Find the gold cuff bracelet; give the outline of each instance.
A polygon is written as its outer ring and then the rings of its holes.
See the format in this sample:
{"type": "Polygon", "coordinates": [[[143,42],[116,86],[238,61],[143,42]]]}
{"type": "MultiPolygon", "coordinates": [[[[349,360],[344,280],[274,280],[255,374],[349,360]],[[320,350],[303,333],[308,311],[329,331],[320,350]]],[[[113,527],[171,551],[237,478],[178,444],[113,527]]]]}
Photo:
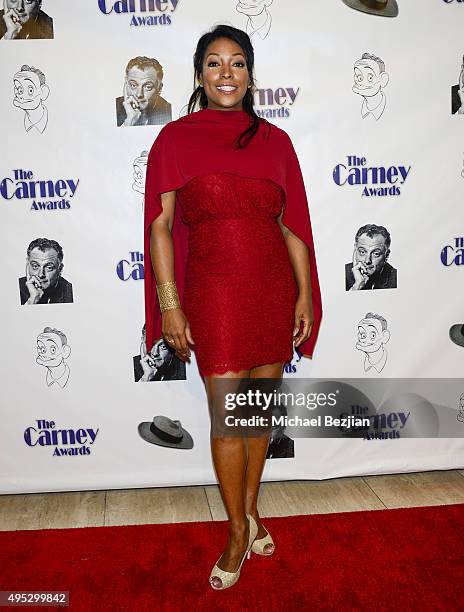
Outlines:
{"type": "Polygon", "coordinates": [[[157,291],[160,308],[161,312],[174,309],[180,307],[180,303],[175,282],[170,281],[162,284],[157,284],[157,291]]]}

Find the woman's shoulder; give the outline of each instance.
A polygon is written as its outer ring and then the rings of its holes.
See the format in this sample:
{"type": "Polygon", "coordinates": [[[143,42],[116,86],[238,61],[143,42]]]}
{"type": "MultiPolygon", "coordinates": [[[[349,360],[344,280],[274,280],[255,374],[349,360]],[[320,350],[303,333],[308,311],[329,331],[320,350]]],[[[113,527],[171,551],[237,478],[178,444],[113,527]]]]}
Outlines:
{"type": "Polygon", "coordinates": [[[170,121],[162,126],[160,130],[154,139],[151,150],[164,150],[174,148],[178,140],[178,136],[182,131],[183,125],[180,119],[170,121]]]}
{"type": "MultiPolygon", "coordinates": [[[[181,142],[191,134],[192,126],[202,126],[201,122],[197,117],[190,115],[184,115],[163,125],[154,142],[158,146],[163,145],[168,146],[174,142],[181,142]]],[[[290,136],[284,129],[265,119],[260,118],[260,131],[268,144],[272,144],[284,150],[292,147],[292,141],[290,136]]]]}
{"type": "Polygon", "coordinates": [[[263,132],[269,131],[272,138],[281,145],[286,145],[291,144],[291,139],[288,133],[284,129],[269,121],[265,119],[261,118],[261,123],[263,128],[264,128],[263,132]]]}
{"type": "Polygon", "coordinates": [[[185,136],[191,134],[192,127],[202,126],[201,120],[196,116],[197,112],[183,115],[176,119],[170,121],[162,127],[155,141],[164,141],[169,142],[172,138],[185,136]]]}
{"type": "Polygon", "coordinates": [[[278,155],[286,158],[294,152],[294,146],[291,138],[287,131],[273,123],[266,120],[262,120],[262,140],[267,147],[277,152],[278,155]]]}
{"type": "Polygon", "coordinates": [[[163,125],[158,135],[158,139],[160,137],[162,138],[169,135],[174,134],[182,127],[182,121],[183,117],[177,118],[179,119],[172,120],[167,123],[163,125]]]}

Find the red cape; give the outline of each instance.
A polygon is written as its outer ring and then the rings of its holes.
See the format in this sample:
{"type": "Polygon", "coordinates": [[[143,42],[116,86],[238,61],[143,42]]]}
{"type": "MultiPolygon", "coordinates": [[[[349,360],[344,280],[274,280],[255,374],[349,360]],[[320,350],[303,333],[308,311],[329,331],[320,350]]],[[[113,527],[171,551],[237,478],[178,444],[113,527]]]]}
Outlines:
{"type": "MultiPolygon", "coordinates": [[[[309,251],[310,269],[314,322],[309,339],[296,348],[306,356],[312,356],[322,317],[322,305],[308,204],[301,170],[293,145],[287,133],[273,124],[261,122],[258,132],[245,149],[237,150],[234,146],[237,137],[248,127],[250,119],[245,111],[228,111],[203,109],[166,124],[161,130],[151,148],[148,158],[145,193],[144,230],[144,267],[146,342],[147,351],[151,350],[153,343],[162,336],[162,321],[156,289],[156,282],[151,261],[150,248],[151,223],[162,212],[161,193],[176,190],[198,175],[221,172],[234,173],[245,177],[269,179],[281,186],[285,193],[285,199],[282,223],[307,245],[309,251]]],[[[188,241],[188,225],[182,221],[180,206],[177,201],[172,229],[174,256],[175,278],[180,301],[182,306],[188,241]]]]}

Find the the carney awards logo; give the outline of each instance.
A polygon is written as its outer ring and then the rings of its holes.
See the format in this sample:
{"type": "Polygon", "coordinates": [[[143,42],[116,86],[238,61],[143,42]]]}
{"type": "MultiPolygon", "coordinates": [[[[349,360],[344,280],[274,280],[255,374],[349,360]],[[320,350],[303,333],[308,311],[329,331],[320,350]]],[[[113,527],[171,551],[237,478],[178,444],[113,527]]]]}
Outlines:
{"type": "Polygon", "coordinates": [[[130,25],[138,27],[143,26],[171,25],[172,21],[171,15],[175,12],[180,0],[98,0],[98,6],[101,12],[106,15],[115,14],[119,15],[122,14],[130,17],[130,25]]]}
{"type": "Polygon", "coordinates": [[[119,279],[123,281],[136,280],[144,280],[144,262],[143,264],[144,257],[142,252],[136,251],[131,251],[128,258],[120,260],[117,264],[116,269],[116,273],[119,279]]]}
{"type": "Polygon", "coordinates": [[[362,196],[371,197],[376,197],[399,196],[401,193],[401,188],[408,178],[412,166],[397,165],[385,166],[369,166],[365,157],[360,157],[353,155],[348,155],[346,159],[346,163],[340,163],[336,165],[333,171],[333,180],[339,186],[358,186],[362,188],[362,196]]]}
{"type": "Polygon", "coordinates": [[[48,421],[44,419],[37,419],[35,424],[26,428],[24,432],[24,440],[27,445],[31,447],[47,447],[53,450],[52,455],[57,457],[66,456],[87,455],[91,454],[91,447],[95,442],[99,429],[87,428],[75,428],[57,429],[55,421],[48,421]]]}
{"type": "Polygon", "coordinates": [[[460,266],[464,265],[464,237],[458,237],[453,238],[453,244],[445,245],[442,249],[440,256],[441,262],[443,265],[448,267],[453,265],[460,266]]]}
{"type": "Polygon", "coordinates": [[[44,179],[36,180],[32,170],[18,169],[13,169],[11,177],[4,177],[0,182],[0,194],[6,201],[17,200],[22,200],[31,201],[30,210],[63,210],[71,208],[71,200],[75,196],[79,183],[79,179],[44,179]]]}
{"type": "Polygon", "coordinates": [[[275,89],[271,88],[260,88],[256,90],[254,97],[254,107],[258,116],[268,119],[273,118],[285,118],[289,117],[298,95],[300,88],[288,87],[279,87],[275,89]]]}

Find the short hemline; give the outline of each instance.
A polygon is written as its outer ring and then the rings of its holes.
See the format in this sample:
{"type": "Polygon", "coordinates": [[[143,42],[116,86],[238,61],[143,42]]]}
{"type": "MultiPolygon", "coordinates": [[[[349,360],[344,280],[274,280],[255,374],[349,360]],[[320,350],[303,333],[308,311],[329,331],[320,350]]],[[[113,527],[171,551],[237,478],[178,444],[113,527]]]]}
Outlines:
{"type": "Polygon", "coordinates": [[[212,366],[199,370],[201,377],[214,376],[220,376],[227,373],[237,373],[243,370],[250,370],[254,368],[275,363],[288,363],[293,358],[293,350],[290,356],[285,357],[279,356],[276,358],[270,360],[266,359],[264,363],[249,362],[244,362],[241,364],[234,363],[230,364],[220,364],[212,366]]]}

